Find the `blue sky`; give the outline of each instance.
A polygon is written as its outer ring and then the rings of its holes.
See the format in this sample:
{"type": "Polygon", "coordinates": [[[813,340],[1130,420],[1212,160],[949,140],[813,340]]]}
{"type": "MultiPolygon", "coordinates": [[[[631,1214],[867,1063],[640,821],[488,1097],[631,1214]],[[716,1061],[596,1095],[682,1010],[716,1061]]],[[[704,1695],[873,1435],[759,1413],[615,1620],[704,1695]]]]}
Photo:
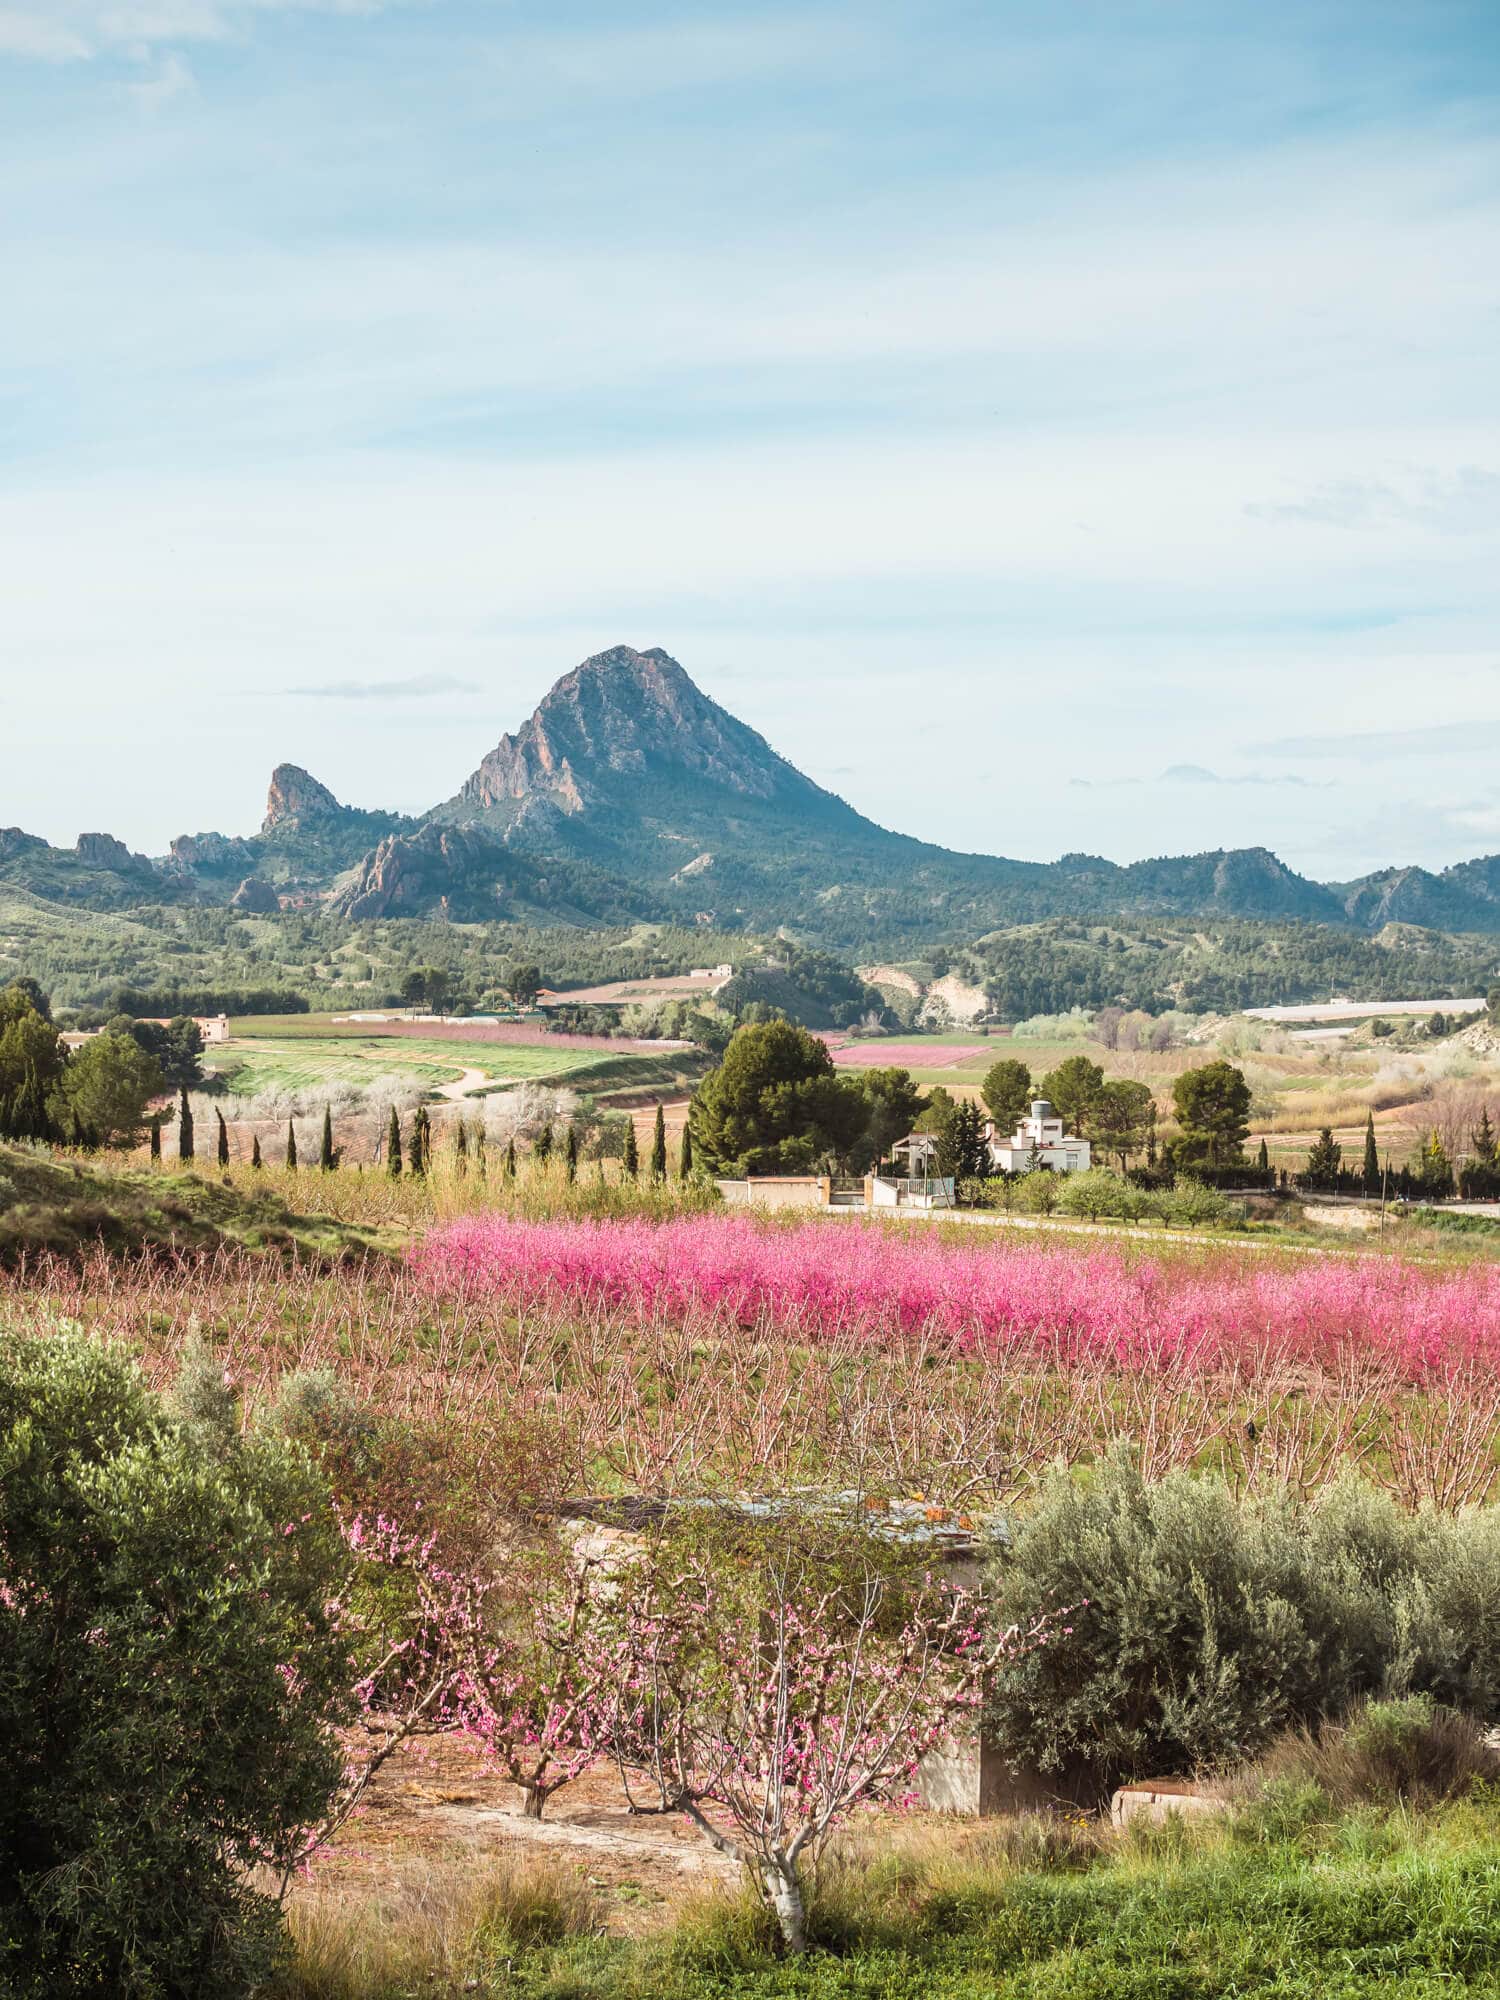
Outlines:
{"type": "Polygon", "coordinates": [[[420,809],[446,795],[571,663],[613,642],[662,646],[786,754],[875,818],[953,845],[1042,859],[1079,848],[1123,858],[1261,841],[1322,877],[1500,849],[1500,17],[1495,0],[1267,4],[970,4],[657,7],[550,0],[0,0],[0,819],[61,839],[104,827],[153,852],[179,831],[252,828],[273,762],[302,762],[351,802],[420,809]]]}

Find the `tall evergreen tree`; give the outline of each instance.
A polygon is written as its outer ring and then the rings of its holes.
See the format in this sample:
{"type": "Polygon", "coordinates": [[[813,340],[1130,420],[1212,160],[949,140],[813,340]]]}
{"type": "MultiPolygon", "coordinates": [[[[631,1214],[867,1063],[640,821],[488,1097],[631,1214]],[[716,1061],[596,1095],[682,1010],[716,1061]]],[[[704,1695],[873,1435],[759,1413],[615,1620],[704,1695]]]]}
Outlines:
{"type": "Polygon", "coordinates": [[[510,1182],[514,1182],[517,1177],[517,1159],[514,1138],[508,1140],[503,1166],[503,1177],[510,1182]]]}
{"type": "Polygon", "coordinates": [[[457,1175],[460,1179],[466,1176],[468,1167],[468,1139],[467,1128],[461,1113],[456,1128],[454,1144],[455,1166],[457,1175]]]}
{"type": "Polygon", "coordinates": [[[553,1133],[550,1123],[543,1125],[535,1140],[533,1148],[533,1158],[537,1164],[544,1166],[550,1161],[553,1144],[553,1133]]]}
{"type": "Polygon", "coordinates": [[[403,1155],[401,1126],[397,1109],[393,1103],[390,1110],[386,1138],[386,1171],[389,1178],[400,1178],[403,1171],[403,1155]]]}
{"type": "Polygon", "coordinates": [[[222,1112],[216,1108],[215,1112],[217,1123],[217,1163],[222,1169],[229,1165],[230,1151],[227,1125],[222,1112]]]}
{"type": "Polygon", "coordinates": [[[285,1164],[288,1170],[295,1171],[298,1166],[298,1152],[293,1120],[289,1117],[287,1131],[285,1159],[285,1164]]]}
{"type": "Polygon", "coordinates": [[[1270,1165],[1267,1140],[1263,1137],[1260,1143],[1257,1162],[1259,1172],[1264,1175],[1268,1173],[1270,1165]]]}
{"type": "Polygon", "coordinates": [[[161,1134],[161,1113],[154,1113],[151,1119],[149,1143],[150,1147],[150,1158],[153,1163],[159,1163],[162,1157],[161,1134]]]}
{"type": "Polygon", "coordinates": [[[657,1103],[650,1161],[650,1179],[658,1182],[665,1181],[667,1174],[667,1156],[666,1137],[663,1106],[657,1103]]]}
{"type": "Polygon", "coordinates": [[[326,1105],[321,1138],[319,1163],[321,1171],[328,1172],[335,1169],[337,1162],[331,1118],[331,1108],[326,1105]]]}
{"type": "Polygon", "coordinates": [[[179,1159],[188,1160],[195,1158],[194,1122],[187,1091],[184,1086],[180,1091],[179,1114],[179,1140],[178,1153],[179,1159]]]}
{"type": "Polygon", "coordinates": [[[686,1183],[691,1177],[693,1168],[692,1149],[692,1140],[690,1124],[685,1122],[683,1128],[679,1161],[679,1179],[686,1183]]]}
{"type": "Polygon", "coordinates": [[[426,1156],[426,1134],[423,1108],[418,1107],[412,1122],[408,1152],[409,1171],[414,1178],[425,1177],[427,1161],[426,1156]]]}
{"type": "Polygon", "coordinates": [[[1494,1167],[1497,1163],[1497,1147],[1500,1143],[1497,1139],[1486,1104],[1482,1106],[1480,1123],[1471,1134],[1472,1152],[1477,1162],[1486,1167],[1494,1167]]]}
{"type": "Polygon", "coordinates": [[[629,1118],[625,1132],[622,1164],[624,1175],[633,1181],[638,1179],[640,1167],[639,1152],[633,1117],[629,1118]]]}
{"type": "Polygon", "coordinates": [[[571,1121],[567,1127],[565,1147],[566,1178],[569,1184],[576,1183],[578,1164],[578,1147],[576,1130],[571,1121]]]}
{"type": "Polygon", "coordinates": [[[263,1165],[260,1144],[258,1135],[252,1135],[252,1143],[251,1164],[252,1170],[260,1171],[263,1165]]]}
{"type": "Polygon", "coordinates": [[[1367,1114],[1367,1118],[1362,1169],[1362,1183],[1366,1194],[1373,1195],[1379,1192],[1381,1183],[1380,1168],[1372,1108],[1367,1114]]]}
{"type": "Polygon", "coordinates": [[[1324,1126],[1310,1151],[1302,1179],[1309,1187],[1331,1189],[1336,1188],[1341,1167],[1342,1147],[1334,1140],[1331,1128],[1324,1126]]]}

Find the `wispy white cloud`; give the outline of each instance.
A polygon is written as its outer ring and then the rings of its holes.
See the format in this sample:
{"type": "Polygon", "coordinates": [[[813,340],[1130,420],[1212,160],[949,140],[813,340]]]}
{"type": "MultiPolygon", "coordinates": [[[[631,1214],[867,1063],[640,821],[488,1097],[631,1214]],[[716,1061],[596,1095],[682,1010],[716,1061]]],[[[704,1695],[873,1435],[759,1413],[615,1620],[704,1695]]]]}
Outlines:
{"type": "Polygon", "coordinates": [[[45,4],[14,3],[0,8],[0,53],[49,61],[83,60],[117,49],[145,49],[176,44],[223,41],[246,31],[258,16],[301,13],[356,17],[377,14],[390,5],[420,4],[420,0],[45,0],[45,4]]]}
{"type": "Polygon", "coordinates": [[[1273,522],[1308,523],[1354,529],[1408,524],[1446,534],[1482,534],[1500,528],[1500,474],[1472,464],[1445,473],[1429,468],[1407,468],[1394,477],[1334,481],[1295,501],[1250,503],[1245,510],[1250,517],[1273,522]]]}
{"type": "Polygon", "coordinates": [[[290,687],[280,691],[286,695],[327,699],[370,701],[417,699],[450,694],[466,694],[479,692],[480,682],[450,674],[434,672],[414,675],[401,679],[369,681],[343,681],[290,687]]]}

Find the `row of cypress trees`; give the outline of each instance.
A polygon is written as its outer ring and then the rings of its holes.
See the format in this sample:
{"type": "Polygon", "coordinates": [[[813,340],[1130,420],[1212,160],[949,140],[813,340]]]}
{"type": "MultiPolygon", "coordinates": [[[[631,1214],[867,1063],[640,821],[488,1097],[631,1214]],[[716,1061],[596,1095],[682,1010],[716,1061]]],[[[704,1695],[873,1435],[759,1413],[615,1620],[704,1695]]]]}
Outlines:
{"type": "MultiPolygon", "coordinates": [[[[384,1142],[384,1165],[388,1177],[424,1176],[432,1156],[432,1126],[426,1107],[419,1107],[406,1133],[395,1105],[391,1106],[384,1142]]],[[[459,1174],[466,1173],[472,1160],[481,1176],[487,1171],[483,1127],[477,1126],[471,1139],[468,1126],[460,1119],[455,1135],[455,1159],[459,1174]]],[[[649,1180],[665,1183],[669,1174],[664,1110],[658,1104],[648,1169],[649,1180]]],[[[183,1161],[196,1158],[195,1120],[186,1088],[181,1091],[178,1112],[178,1157],[183,1161]]],[[[318,1161],[320,1171],[334,1171],[343,1157],[335,1142],[330,1109],[325,1107],[318,1161]]],[[[639,1180],[641,1164],[633,1120],[627,1124],[622,1165],[628,1179],[639,1180]]],[[[562,1141],[568,1182],[576,1180],[579,1161],[577,1130],[569,1123],[562,1141]]],[[[222,1168],[230,1164],[229,1130],[222,1112],[215,1108],[217,1164],[222,1168]]],[[[677,1176],[686,1182],[694,1169],[690,1126],[683,1126],[677,1176]]],[[[533,1158],[544,1165],[550,1160],[554,1146],[554,1129],[545,1125],[533,1144],[533,1158]]],[[[290,1171],[299,1168],[299,1156],[294,1121],[288,1118],[284,1164],[290,1171]]],[[[162,1119],[159,1113],[150,1120],[150,1155],[154,1162],[162,1158],[162,1119]]],[[[501,1169],[506,1179],[515,1180],[518,1169],[515,1141],[508,1141],[501,1169]]],[[[263,1166],[259,1136],[252,1137],[251,1168],[263,1166]]]]}

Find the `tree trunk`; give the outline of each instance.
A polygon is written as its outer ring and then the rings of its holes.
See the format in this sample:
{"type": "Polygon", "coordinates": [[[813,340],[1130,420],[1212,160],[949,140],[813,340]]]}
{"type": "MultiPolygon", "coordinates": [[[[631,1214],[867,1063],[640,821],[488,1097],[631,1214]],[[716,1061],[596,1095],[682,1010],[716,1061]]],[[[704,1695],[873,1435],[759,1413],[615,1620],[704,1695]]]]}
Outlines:
{"type": "Polygon", "coordinates": [[[538,1785],[523,1785],[523,1816],[530,1819],[542,1820],[546,1794],[538,1785]]]}
{"type": "Polygon", "coordinates": [[[775,1914],[787,1949],[794,1954],[807,1950],[805,1924],[805,1908],[802,1889],[795,1865],[778,1856],[766,1860],[761,1867],[763,1890],[775,1914]]]}

